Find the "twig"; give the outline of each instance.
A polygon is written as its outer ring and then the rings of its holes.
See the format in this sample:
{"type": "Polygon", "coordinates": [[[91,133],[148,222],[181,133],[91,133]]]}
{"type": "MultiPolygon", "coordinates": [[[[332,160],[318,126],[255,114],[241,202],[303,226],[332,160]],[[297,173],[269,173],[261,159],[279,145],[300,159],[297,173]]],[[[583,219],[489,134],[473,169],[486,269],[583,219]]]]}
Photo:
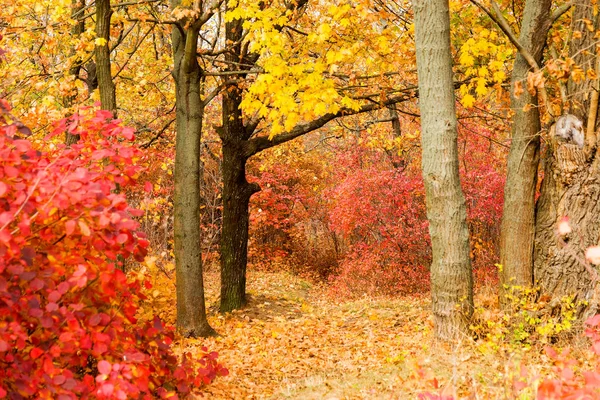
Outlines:
{"type": "Polygon", "coordinates": [[[146,149],[145,148],[151,147],[150,146],[150,145],[162,136],[162,135],[173,122],[177,119],[173,118],[164,126],[163,127],[151,140],[144,144],[139,147],[146,149]]]}

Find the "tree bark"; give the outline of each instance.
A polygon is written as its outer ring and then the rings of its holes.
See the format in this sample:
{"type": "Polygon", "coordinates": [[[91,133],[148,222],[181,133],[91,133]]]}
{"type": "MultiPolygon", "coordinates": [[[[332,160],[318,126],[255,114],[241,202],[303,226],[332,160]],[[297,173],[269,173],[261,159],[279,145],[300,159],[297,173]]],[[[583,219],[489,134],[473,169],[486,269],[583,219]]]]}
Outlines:
{"type": "MultiPolygon", "coordinates": [[[[511,87],[511,108],[514,113],[512,128],[512,141],[509,153],[507,168],[507,176],[504,193],[504,204],[501,228],[501,260],[502,270],[500,274],[501,294],[509,286],[530,287],[533,282],[533,257],[535,226],[535,197],[539,160],[539,150],[541,125],[537,97],[526,91],[518,97],[514,95],[517,82],[524,83],[531,68],[522,56],[518,53],[513,68],[511,87]],[[524,106],[528,106],[527,112],[524,106]]],[[[519,41],[523,48],[528,51],[539,65],[541,61],[548,31],[551,25],[550,18],[551,0],[528,0],[525,5],[519,41]]],[[[505,301],[505,295],[500,295],[501,304],[505,301]]]]}
{"type": "MultiPolygon", "coordinates": [[[[85,21],[80,15],[85,6],[85,0],[72,0],[71,5],[71,16],[77,23],[71,28],[71,35],[75,38],[79,38],[85,29],[85,21]]],[[[74,80],[78,79],[82,66],[82,60],[78,58],[73,63],[69,70],[69,74],[74,80]]],[[[65,97],[65,107],[70,108],[72,107],[77,98],[77,89],[75,88],[70,94],[65,97]]],[[[65,143],[69,146],[75,143],[79,140],[79,135],[73,134],[66,132],[65,135],[65,143]]],[[[70,56],[72,57],[76,54],[76,50],[72,47],[70,56]]]]}
{"type": "Polygon", "coordinates": [[[600,238],[600,170],[598,161],[586,161],[585,153],[577,145],[556,143],[548,149],[545,161],[545,172],[537,208],[534,268],[536,283],[540,287],[541,293],[550,298],[549,311],[560,307],[563,296],[572,296],[574,303],[585,302],[578,304],[579,315],[585,317],[595,315],[599,310],[598,282],[594,282],[597,273],[585,262],[585,251],[588,247],[597,245],[600,238]],[[557,227],[563,216],[568,218],[572,232],[562,238],[558,236],[557,227]]]}
{"type": "MultiPolygon", "coordinates": [[[[598,245],[600,238],[600,161],[598,156],[595,130],[592,125],[590,130],[586,130],[586,145],[584,149],[572,144],[553,141],[546,151],[544,173],[540,197],[537,204],[534,268],[535,281],[544,297],[549,298],[547,305],[549,312],[559,308],[563,296],[571,296],[578,307],[579,316],[583,318],[594,315],[600,310],[600,289],[597,279],[597,271],[585,261],[585,251],[588,247],[598,245]],[[573,232],[563,237],[558,236],[557,227],[561,220],[566,217],[573,232]]],[[[569,52],[578,67],[584,70],[595,69],[595,34],[587,29],[584,20],[595,21],[594,25],[598,27],[598,17],[593,15],[593,5],[589,0],[577,4],[573,12],[571,29],[582,33],[581,37],[575,37],[571,42],[569,52]]],[[[593,118],[589,122],[587,117],[590,112],[592,93],[597,82],[585,79],[581,82],[568,82],[568,97],[571,104],[570,112],[585,122],[594,123],[593,118]]],[[[552,133],[550,138],[555,139],[552,133]]]]}
{"type": "MultiPolygon", "coordinates": [[[[247,182],[245,166],[248,158],[244,153],[244,144],[254,130],[245,126],[243,122],[240,106],[242,99],[242,90],[236,83],[228,86],[222,95],[222,126],[219,130],[223,148],[223,217],[221,241],[221,293],[220,312],[227,312],[243,307],[246,303],[246,282],[247,250],[249,223],[249,200],[252,195],[261,189],[256,183],[251,184],[247,182]]],[[[243,51],[241,43],[242,35],[242,20],[237,19],[226,23],[226,42],[235,43],[225,57],[232,67],[229,69],[236,69],[235,63],[243,63],[247,68],[255,62],[256,56],[248,60],[243,51]]]]}
{"type": "MultiPolygon", "coordinates": [[[[593,5],[590,0],[584,0],[577,3],[573,10],[571,26],[571,32],[577,31],[582,34],[572,37],[569,50],[569,56],[573,59],[574,65],[580,68],[585,72],[591,70],[598,72],[595,67],[596,61],[596,31],[591,31],[587,28],[586,21],[595,21],[594,26],[598,28],[598,16],[595,15],[595,2],[593,5]]],[[[582,79],[576,82],[571,78],[568,83],[569,113],[576,115],[583,121],[587,121],[587,115],[590,103],[590,99],[595,81],[590,79],[582,79]]]]}
{"type": "Polygon", "coordinates": [[[228,312],[243,307],[246,303],[246,280],[247,250],[249,223],[249,200],[252,195],[261,189],[256,183],[249,184],[246,179],[245,165],[247,160],[243,155],[241,143],[233,138],[231,142],[223,134],[223,215],[221,245],[221,293],[220,312],[228,312]]]}
{"type": "MultiPolygon", "coordinates": [[[[204,112],[204,105],[201,99],[201,86],[204,81],[203,72],[198,63],[196,55],[199,28],[193,24],[186,29],[184,37],[179,29],[173,29],[172,36],[174,63],[173,75],[176,87],[176,140],[174,208],[174,229],[177,295],[177,329],[185,337],[209,336],[215,333],[207,321],[204,293],[200,230],[200,166],[201,136],[204,112]]],[[[179,4],[177,0],[172,3],[173,8],[179,4]]]]}
{"type": "Polygon", "coordinates": [[[97,44],[95,48],[96,72],[98,81],[98,85],[101,103],[101,108],[112,112],[114,117],[117,118],[116,90],[111,71],[110,48],[109,44],[110,38],[110,23],[113,12],[110,5],[110,0],[96,0],[96,35],[98,39],[103,39],[106,41],[101,45],[97,44]]]}
{"type": "Polygon", "coordinates": [[[455,106],[450,39],[449,6],[447,0],[418,0],[413,3],[415,14],[416,50],[422,133],[422,166],[426,192],[426,206],[432,244],[431,289],[436,338],[444,340],[456,340],[462,334],[468,334],[468,326],[473,310],[473,285],[469,249],[469,237],[466,219],[465,199],[460,185],[455,106]]]}

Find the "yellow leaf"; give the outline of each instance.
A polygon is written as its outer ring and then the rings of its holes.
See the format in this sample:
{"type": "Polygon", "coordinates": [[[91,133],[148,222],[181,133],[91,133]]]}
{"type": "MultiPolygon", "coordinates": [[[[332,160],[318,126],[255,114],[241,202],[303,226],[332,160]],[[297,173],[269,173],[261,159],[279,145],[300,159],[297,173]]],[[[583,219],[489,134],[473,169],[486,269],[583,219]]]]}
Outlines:
{"type": "Polygon", "coordinates": [[[465,108],[469,108],[473,106],[475,102],[475,98],[471,95],[469,94],[465,94],[467,95],[464,95],[461,101],[461,103],[465,108]]]}
{"type": "Polygon", "coordinates": [[[475,60],[473,56],[464,52],[462,52],[459,59],[460,64],[464,65],[465,66],[470,66],[474,65],[475,60]]]}
{"type": "Polygon", "coordinates": [[[96,38],[95,41],[95,45],[99,47],[104,46],[107,44],[107,40],[103,38],[96,38]]]}

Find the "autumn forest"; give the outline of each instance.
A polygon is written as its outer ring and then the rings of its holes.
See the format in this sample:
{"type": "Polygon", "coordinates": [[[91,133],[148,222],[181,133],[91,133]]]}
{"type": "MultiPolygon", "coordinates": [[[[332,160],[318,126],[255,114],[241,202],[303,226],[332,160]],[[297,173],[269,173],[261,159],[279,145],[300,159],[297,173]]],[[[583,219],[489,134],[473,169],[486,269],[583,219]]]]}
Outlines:
{"type": "Polygon", "coordinates": [[[600,14],[596,0],[565,1],[537,0],[0,0],[0,399],[197,399],[600,399],[600,14]]]}

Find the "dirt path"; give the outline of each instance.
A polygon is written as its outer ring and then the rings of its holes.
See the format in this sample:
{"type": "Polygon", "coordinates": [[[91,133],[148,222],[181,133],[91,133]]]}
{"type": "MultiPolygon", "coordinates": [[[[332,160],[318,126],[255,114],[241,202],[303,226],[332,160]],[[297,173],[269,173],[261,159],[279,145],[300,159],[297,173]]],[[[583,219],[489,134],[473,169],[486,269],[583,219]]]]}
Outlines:
{"type": "Polygon", "coordinates": [[[251,295],[248,307],[229,316],[211,318],[211,323],[223,336],[206,342],[209,348],[219,352],[221,361],[230,369],[231,375],[210,386],[208,393],[216,398],[300,398],[304,399],[341,398],[348,396],[373,398],[374,393],[387,393],[396,386],[398,373],[408,374],[397,363],[410,353],[410,349],[401,349],[399,335],[405,336],[407,329],[415,340],[424,339],[428,333],[415,331],[413,320],[426,318],[422,309],[414,304],[379,304],[367,301],[336,304],[318,288],[313,288],[309,283],[285,274],[261,274],[251,277],[249,291],[251,295]]]}
{"type": "MultiPolygon", "coordinates": [[[[457,398],[482,399],[511,398],[512,382],[518,377],[520,363],[530,367],[533,374],[547,373],[552,365],[542,354],[542,347],[516,353],[501,350],[482,352],[480,344],[470,340],[453,347],[433,343],[428,296],[409,298],[367,298],[349,301],[333,298],[325,289],[286,273],[253,273],[248,276],[250,300],[246,308],[225,316],[216,313],[214,305],[218,303],[218,275],[209,273],[206,280],[210,323],[222,336],[206,339],[188,339],[178,344],[180,350],[194,353],[203,346],[219,353],[219,359],[230,371],[229,376],[219,378],[205,389],[205,399],[412,399],[425,391],[453,396],[457,398]]],[[[152,307],[164,310],[160,315],[170,323],[174,322],[174,290],[163,296],[158,294],[155,299],[163,303],[152,307]]]]}
{"type": "MultiPolygon", "coordinates": [[[[434,384],[415,378],[418,368],[417,361],[436,370],[436,374],[449,379],[447,372],[462,368],[460,358],[469,359],[462,349],[432,349],[431,327],[428,298],[396,299],[363,299],[355,301],[337,302],[324,290],[289,274],[252,273],[249,277],[250,302],[247,308],[224,317],[216,314],[210,315],[210,323],[223,336],[202,341],[188,340],[184,347],[194,347],[202,344],[219,353],[219,358],[230,371],[229,377],[220,378],[208,387],[206,393],[208,398],[221,399],[405,399],[414,398],[425,389],[432,390],[434,384]]],[[[216,302],[216,283],[213,276],[208,278],[209,304],[216,302]]]]}

